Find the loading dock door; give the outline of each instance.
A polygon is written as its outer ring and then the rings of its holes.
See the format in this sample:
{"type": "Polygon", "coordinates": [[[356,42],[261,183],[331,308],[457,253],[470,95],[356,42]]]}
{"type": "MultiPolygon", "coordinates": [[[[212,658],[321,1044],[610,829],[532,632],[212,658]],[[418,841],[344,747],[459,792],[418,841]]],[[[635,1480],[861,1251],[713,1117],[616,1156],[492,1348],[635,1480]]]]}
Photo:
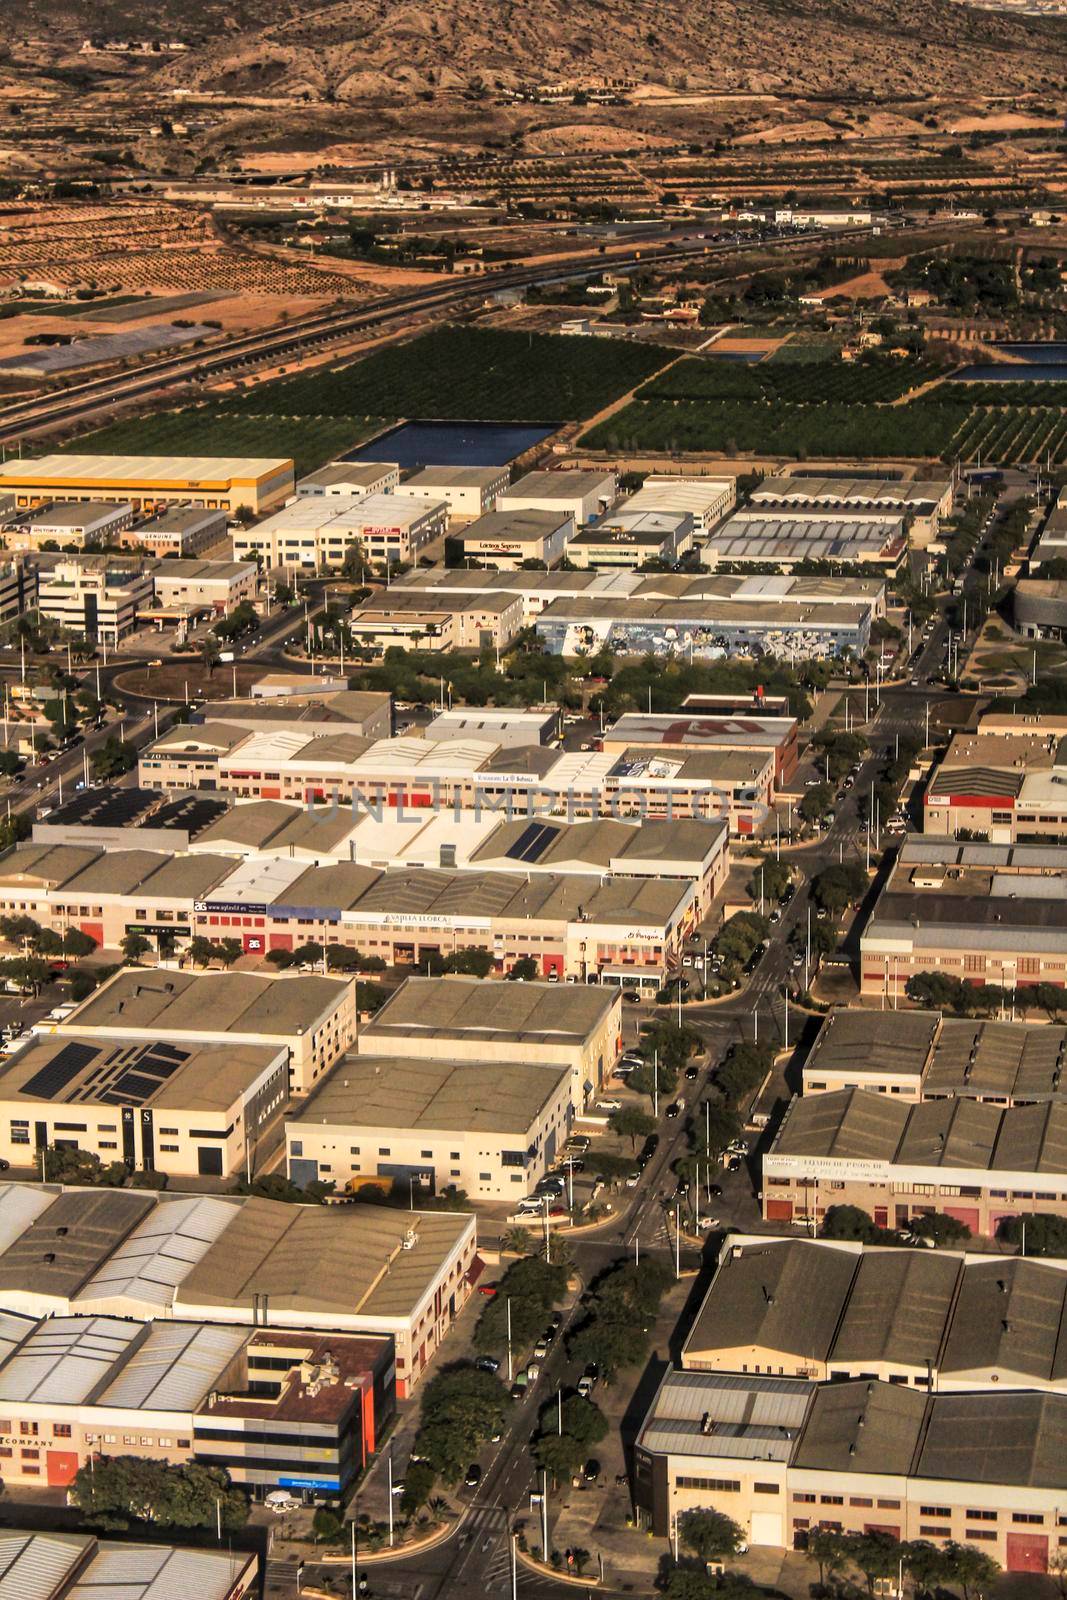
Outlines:
{"type": "Polygon", "coordinates": [[[1006,1536],[1006,1567],[1007,1571],[1046,1573],[1048,1565],[1048,1537],[1044,1535],[1014,1532],[1008,1532],[1006,1536]]]}

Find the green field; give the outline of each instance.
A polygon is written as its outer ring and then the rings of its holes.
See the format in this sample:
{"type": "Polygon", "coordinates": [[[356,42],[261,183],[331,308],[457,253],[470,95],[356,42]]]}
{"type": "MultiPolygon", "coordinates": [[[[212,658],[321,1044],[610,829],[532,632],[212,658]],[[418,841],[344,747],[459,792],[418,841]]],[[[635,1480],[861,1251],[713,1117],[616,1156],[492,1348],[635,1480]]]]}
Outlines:
{"type": "Polygon", "coordinates": [[[463,327],[448,327],[381,351],[347,368],[269,382],[226,404],[231,411],[326,417],[377,416],[391,418],[521,421],[582,421],[653,375],[675,353],[662,347],[606,339],[509,332],[463,327]]]}
{"type": "Polygon", "coordinates": [[[382,427],[378,419],[359,416],[292,416],[248,412],[236,413],[216,404],[124,420],[78,438],[77,448],[92,452],[127,454],[177,454],[230,456],[292,457],[298,478],[351,449],[382,427]]]}
{"type": "Polygon", "coordinates": [[[874,404],[891,402],[940,374],[942,368],[917,360],[885,360],[848,364],[841,362],[824,363],[748,364],[698,357],[681,361],[660,377],[655,377],[639,391],[638,399],[727,400],[742,399],[773,404],[874,404]]]}

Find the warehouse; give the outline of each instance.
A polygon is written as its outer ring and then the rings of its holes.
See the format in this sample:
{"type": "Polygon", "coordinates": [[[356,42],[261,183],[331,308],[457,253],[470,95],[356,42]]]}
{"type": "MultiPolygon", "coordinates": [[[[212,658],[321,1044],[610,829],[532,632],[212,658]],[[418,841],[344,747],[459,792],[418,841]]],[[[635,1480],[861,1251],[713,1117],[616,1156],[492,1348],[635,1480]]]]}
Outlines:
{"type": "Polygon", "coordinates": [[[435,1195],[450,1187],[463,1190],[473,1201],[514,1203],[530,1192],[556,1159],[569,1132],[573,1115],[570,1069],[557,1065],[453,1061],[442,1055],[429,1060],[363,1054],[346,1056],[302,1109],[286,1121],[286,1157],[290,1180],[302,1186],[314,1179],[356,1188],[370,1179],[384,1180],[385,1187],[415,1185],[435,1195]]]}
{"type": "Polygon", "coordinates": [[[793,716],[767,716],[758,711],[752,715],[718,715],[625,713],[602,735],[598,743],[604,752],[617,754],[634,747],[704,751],[724,750],[774,753],[774,787],[783,789],[792,781],[798,762],[798,722],[793,716]]]}
{"type": "Polygon", "coordinates": [[[671,1534],[678,1514],[710,1503],[740,1525],[749,1546],[805,1548],[809,1531],[826,1526],[849,1534],[876,1531],[898,1541],[977,1544],[1009,1572],[1044,1572],[1058,1545],[1067,1426],[1067,1397],[1036,1392],[927,1394],[869,1378],[822,1385],[787,1377],[670,1371],[665,1374],[635,1443],[635,1495],[639,1523],[661,1537],[671,1534]]]}
{"type": "Polygon", "coordinates": [[[502,571],[508,571],[522,566],[524,562],[542,562],[546,568],[553,568],[566,552],[567,545],[575,536],[575,524],[572,516],[558,511],[526,510],[489,512],[467,526],[457,538],[462,557],[502,571]]]}
{"type": "Polygon", "coordinates": [[[329,680],[297,674],[289,683],[276,681],[273,675],[253,685],[248,698],[213,700],[194,709],[192,726],[199,727],[207,721],[249,731],[280,724],[306,730],[309,738],[319,734],[345,731],[369,740],[389,737],[392,729],[392,695],[385,691],[356,691],[333,686],[329,680]]]}
{"type": "Polygon", "coordinates": [[[510,482],[510,469],[506,466],[428,466],[416,472],[396,486],[395,493],[402,497],[413,497],[437,502],[444,501],[448,504],[450,522],[469,524],[495,508],[497,496],[507,490],[510,482]]]}
{"type": "Polygon", "coordinates": [[[973,1234],[994,1238],[1002,1221],[1036,1211],[1067,1217],[1067,1165],[1062,1156],[1067,1137],[1067,1105],[1061,1100],[1007,1108],[968,1099],[946,1099],[907,1104],[861,1087],[793,1099],[763,1160],[763,1215],[768,1222],[821,1223],[830,1206],[855,1205],[872,1216],[878,1226],[906,1229],[913,1220],[932,1212],[946,1213],[967,1226],[973,1234]]]}
{"type": "Polygon", "coordinates": [[[504,649],[518,633],[522,625],[522,607],[518,596],[501,594],[440,599],[390,588],[355,606],[348,615],[349,626],[355,645],[382,653],[392,647],[436,651],[504,649]]]}
{"type": "Polygon", "coordinates": [[[730,517],[701,546],[701,561],[708,565],[756,563],[789,572],[796,563],[819,562],[833,566],[876,565],[893,575],[908,551],[907,525],[903,517],[842,518],[838,516],[807,514],[777,516],[762,512],[743,512],[730,517]]]}
{"type": "Polygon", "coordinates": [[[352,1044],[357,1027],[353,985],[346,978],[315,974],[266,974],[127,969],[118,972],[54,1030],[60,1036],[85,1035],[105,1042],[163,1037],[174,1047],[196,1042],[211,1042],[235,1048],[281,1050],[286,1054],[288,1095],[305,1095],[352,1044]]]}
{"type": "Polygon", "coordinates": [[[617,478],[615,473],[583,470],[542,470],[528,473],[498,496],[497,510],[509,512],[527,510],[549,511],[570,516],[578,529],[593,521],[614,505],[617,495],[617,478]]]}
{"type": "Polygon", "coordinates": [[[618,514],[639,514],[651,511],[670,514],[691,516],[694,539],[702,540],[736,504],[736,478],[690,477],[651,474],[645,477],[641,488],[618,506],[618,514]]]}
{"type": "Polygon", "coordinates": [[[65,1029],[63,1035],[36,1037],[0,1067],[0,1155],[14,1167],[35,1170],[45,1147],[80,1149],[98,1155],[104,1166],[123,1161],[129,1171],[162,1172],[174,1177],[229,1177],[256,1170],[260,1143],[279,1122],[288,1097],[288,1051],[284,1045],[216,1043],[182,1045],[145,1038],[118,1046],[86,1029],[65,1029]]]}
{"type": "Polygon", "coordinates": [[[0,1437],[16,1441],[5,1449],[5,1483],[64,1489],[90,1463],[120,1455],[136,1461],[225,1467],[232,1480],[258,1497],[279,1487],[342,1493],[368,1462],[379,1433],[395,1410],[392,1339],[268,1331],[193,1321],[137,1321],[105,1316],[59,1316],[39,1322],[0,1313],[0,1400],[14,1413],[0,1437]]]}
{"type": "Polygon", "coordinates": [[[491,740],[501,748],[520,748],[530,745],[550,745],[561,733],[561,712],[558,706],[546,706],[538,708],[457,706],[450,709],[438,711],[422,730],[425,737],[431,741],[449,738],[491,740]]]}
{"type": "Polygon", "coordinates": [[[741,1372],[806,1378],[817,1382],[864,1377],[936,1390],[1033,1389],[1067,1394],[1067,1367],[1059,1332],[1067,1306],[1067,1261],[1000,1258],[946,1251],[905,1250],[840,1241],[734,1234],[723,1244],[713,1280],[681,1351],[681,1366],[688,1371],[741,1372]]]}
{"type": "Polygon", "coordinates": [[[34,511],[25,521],[12,523],[5,531],[5,540],[9,548],[23,550],[59,549],[82,550],[120,542],[134,520],[134,507],[129,504],[58,502],[34,511]]]}
{"type": "Polygon", "coordinates": [[[749,504],[761,511],[769,507],[783,514],[799,511],[833,512],[850,516],[868,516],[873,513],[904,517],[908,520],[910,541],[916,548],[924,548],[937,537],[941,520],[951,513],[953,498],[953,479],[911,480],[871,477],[851,478],[798,474],[766,478],[749,493],[749,504]]]}
{"type": "Polygon", "coordinates": [[[159,606],[168,609],[175,608],[189,613],[210,610],[218,616],[226,615],[242,602],[254,602],[257,594],[259,574],[255,562],[207,561],[174,559],[161,561],[151,570],[151,579],[159,606]]]}
{"type": "Polygon", "coordinates": [[[35,845],[83,845],[94,851],[108,848],[150,850],[168,854],[184,854],[208,824],[229,809],[230,799],[193,793],[164,794],[154,789],[105,786],[99,789],[80,790],[33,824],[32,840],[35,845]]]}
{"type": "Polygon", "coordinates": [[[356,1046],[358,1054],[435,1061],[442,1059],[493,1064],[499,1069],[511,1065],[566,1068],[570,1076],[572,1103],[579,1109],[598,1094],[617,1061],[622,1045],[621,994],[615,986],[554,986],[541,983],[501,984],[458,976],[409,978],[362,1028],[356,1046]]]}
{"type": "Polygon", "coordinates": [[[400,480],[399,465],[394,463],[360,460],[327,463],[299,480],[296,485],[296,495],[303,497],[337,496],[352,497],[385,494],[395,490],[400,480]]]}
{"type": "Polygon", "coordinates": [[[4,1541],[3,1577],[11,1592],[25,1600],[97,1600],[121,1587],[123,1600],[162,1600],[163,1596],[194,1594],[201,1600],[241,1600],[259,1590],[258,1553],[189,1549],[159,1544],[126,1544],[113,1540],[99,1541],[94,1534],[59,1532],[11,1532],[4,1541]]]}
{"type": "Polygon", "coordinates": [[[0,1187],[0,1309],[34,1317],[117,1316],[158,1319],[164,1331],[174,1320],[281,1331],[386,1337],[396,1344],[396,1393],[404,1398],[417,1383],[466,1302],[477,1271],[475,1217],[450,1211],[421,1213],[367,1205],[344,1207],[293,1205],[250,1196],[168,1195],[145,1190],[77,1189],[11,1184],[0,1187]]]}
{"type": "Polygon", "coordinates": [[[225,509],[213,510],[177,505],[125,531],[120,540],[123,545],[142,548],[154,557],[195,557],[226,539],[228,523],[225,509]]]}
{"type": "Polygon", "coordinates": [[[860,600],[832,607],[783,600],[749,603],[698,598],[682,600],[633,599],[555,599],[540,612],[534,624],[538,639],[549,654],[586,655],[607,648],[622,654],[717,661],[735,656],[776,658],[791,663],[865,653],[869,643],[873,617],[871,604],[860,600]]]}
{"type": "Polygon", "coordinates": [[[587,568],[637,571],[649,564],[661,563],[671,567],[692,548],[693,520],[689,513],[667,513],[659,511],[628,512],[622,508],[578,533],[569,543],[566,552],[570,563],[579,570],[587,568]]]}
{"type": "Polygon", "coordinates": [[[411,562],[432,542],[448,530],[448,503],[422,497],[405,499],[392,493],[353,496],[299,496],[257,526],[234,531],[233,554],[238,561],[259,558],[267,565],[285,570],[297,568],[319,570],[340,568],[354,547],[368,563],[411,562]]]}
{"type": "Polygon", "coordinates": [[[993,984],[1010,990],[1040,983],[1067,984],[1067,849],[1035,844],[1005,845],[970,843],[911,835],[902,844],[861,935],[861,994],[891,1004],[905,996],[907,979],[920,972],[934,972],[973,983],[993,984]]]}
{"type": "Polygon", "coordinates": [[[1011,591],[1012,616],[1016,631],[1024,637],[1062,641],[1067,635],[1067,581],[1035,578],[1023,578],[1018,580],[1011,591]]]}
{"type": "Polygon", "coordinates": [[[19,506],[33,506],[53,500],[128,502],[140,510],[153,510],[177,503],[224,509],[232,515],[245,508],[258,515],[279,503],[294,491],[293,461],[286,459],[166,456],[116,456],[67,453],[35,459],[10,459],[0,466],[0,494],[11,493],[19,506]]]}

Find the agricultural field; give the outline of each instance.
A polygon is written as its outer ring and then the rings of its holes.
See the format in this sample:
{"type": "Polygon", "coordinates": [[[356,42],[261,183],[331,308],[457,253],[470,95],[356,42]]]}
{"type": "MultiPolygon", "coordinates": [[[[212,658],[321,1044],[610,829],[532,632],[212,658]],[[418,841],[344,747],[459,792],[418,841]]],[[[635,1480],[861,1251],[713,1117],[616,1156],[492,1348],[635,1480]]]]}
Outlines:
{"type": "Polygon", "coordinates": [[[954,442],[953,453],[965,461],[981,461],[992,465],[1019,462],[1050,462],[1055,465],[1067,462],[1067,411],[1045,406],[999,406],[975,408],[954,442]]]}
{"type": "Polygon", "coordinates": [[[982,382],[953,381],[939,388],[930,396],[957,403],[963,398],[975,406],[990,407],[1067,407],[1067,383],[1055,380],[1031,381],[1010,379],[1004,381],[982,382]]]}
{"type": "Polygon", "coordinates": [[[718,400],[745,399],[768,404],[879,404],[893,401],[940,374],[942,369],[921,360],[876,361],[851,364],[842,363],[744,364],[698,357],[680,362],[661,377],[654,378],[639,391],[638,399],[718,400]]]}
{"type": "Polygon", "coordinates": [[[379,419],[357,416],[292,417],[261,412],[234,413],[222,406],[210,405],[126,419],[80,437],[76,442],[82,450],[104,453],[218,455],[292,457],[298,478],[357,445],[381,427],[379,419]]]}
{"type": "Polygon", "coordinates": [[[511,332],[451,326],[381,351],[349,367],[281,380],[261,386],[228,404],[234,412],[257,412],[288,417],[347,418],[370,416],[427,420],[581,421],[646,380],[676,354],[659,346],[604,339],[511,332]]]}

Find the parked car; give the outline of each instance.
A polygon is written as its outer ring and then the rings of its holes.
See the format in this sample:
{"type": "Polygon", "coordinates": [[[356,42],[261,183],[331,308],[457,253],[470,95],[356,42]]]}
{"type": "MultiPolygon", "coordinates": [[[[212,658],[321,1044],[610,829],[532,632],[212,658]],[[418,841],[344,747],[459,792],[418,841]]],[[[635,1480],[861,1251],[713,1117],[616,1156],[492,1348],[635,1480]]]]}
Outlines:
{"type": "Polygon", "coordinates": [[[588,1399],[592,1393],[594,1386],[594,1380],[584,1376],[578,1381],[577,1388],[577,1393],[581,1398],[588,1399]]]}
{"type": "Polygon", "coordinates": [[[585,1464],[582,1474],[584,1480],[588,1483],[595,1483],[599,1477],[601,1469],[599,1461],[594,1458],[590,1458],[585,1464]]]}
{"type": "Polygon", "coordinates": [[[499,1370],[500,1362],[498,1358],[488,1355],[482,1355],[477,1358],[475,1362],[476,1369],[491,1373],[495,1373],[499,1370]]]}
{"type": "Polygon", "coordinates": [[[699,1069],[696,1065],[691,1065],[686,1067],[684,1075],[685,1079],[689,1081],[695,1080],[699,1074],[699,1069]]]}
{"type": "Polygon", "coordinates": [[[676,1119],[680,1114],[681,1107],[676,1101],[667,1106],[665,1115],[669,1119],[676,1119]]]}
{"type": "Polygon", "coordinates": [[[465,1486],[469,1488],[477,1487],[480,1483],[482,1476],[482,1469],[479,1463],[475,1462],[468,1467],[464,1480],[465,1486]]]}
{"type": "Polygon", "coordinates": [[[622,1110],[622,1102],[616,1099],[604,1099],[596,1101],[596,1109],[603,1112],[612,1113],[622,1110]]]}

